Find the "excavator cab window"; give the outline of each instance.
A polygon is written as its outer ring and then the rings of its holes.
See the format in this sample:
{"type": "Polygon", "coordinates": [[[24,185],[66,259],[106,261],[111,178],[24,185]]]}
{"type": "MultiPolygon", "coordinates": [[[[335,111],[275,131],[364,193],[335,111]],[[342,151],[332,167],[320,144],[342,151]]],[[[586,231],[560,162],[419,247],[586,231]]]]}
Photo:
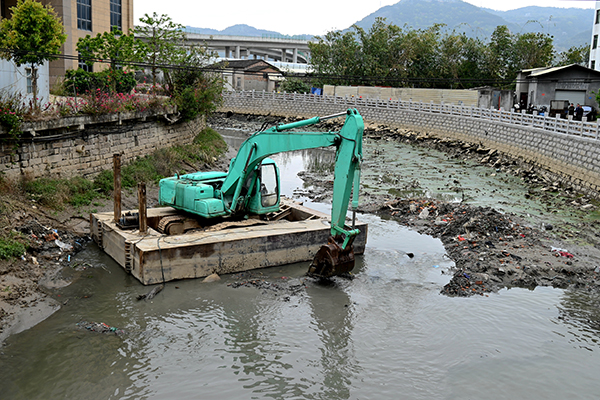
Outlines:
{"type": "Polygon", "coordinates": [[[278,194],[277,179],[276,168],[274,164],[266,164],[261,166],[260,182],[261,204],[264,207],[270,207],[276,205],[278,200],[278,194]]]}

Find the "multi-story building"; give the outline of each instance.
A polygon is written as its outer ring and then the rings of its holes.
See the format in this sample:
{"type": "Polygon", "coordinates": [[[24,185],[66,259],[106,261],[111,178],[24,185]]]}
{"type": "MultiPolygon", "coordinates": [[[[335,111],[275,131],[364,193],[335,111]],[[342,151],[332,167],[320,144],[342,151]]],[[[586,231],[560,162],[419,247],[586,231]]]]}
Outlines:
{"type": "MultiPolygon", "coordinates": [[[[63,57],[49,64],[49,73],[50,85],[58,79],[64,76],[66,70],[77,68],[86,64],[79,62],[76,47],[78,39],[89,35],[93,36],[111,30],[113,26],[126,33],[133,28],[133,0],[40,0],[44,4],[50,4],[60,17],[65,28],[67,39],[62,49],[63,57]]],[[[0,10],[2,18],[10,17],[10,8],[16,6],[18,0],[1,0],[0,10]]]]}
{"type": "Polygon", "coordinates": [[[592,35],[590,47],[590,52],[589,69],[600,70],[600,49],[599,45],[600,25],[600,1],[595,1],[595,7],[594,22],[592,30],[592,35]]]}

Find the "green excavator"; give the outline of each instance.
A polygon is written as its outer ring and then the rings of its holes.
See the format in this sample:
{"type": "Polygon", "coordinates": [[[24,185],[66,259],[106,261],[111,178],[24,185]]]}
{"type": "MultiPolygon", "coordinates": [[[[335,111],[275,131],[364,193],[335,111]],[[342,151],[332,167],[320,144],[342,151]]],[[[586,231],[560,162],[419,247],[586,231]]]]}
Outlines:
{"type": "MultiPolygon", "coordinates": [[[[281,124],[253,133],[241,146],[236,157],[232,159],[228,172],[198,172],[162,179],[159,184],[159,203],[192,214],[200,222],[217,218],[244,218],[252,214],[263,215],[280,211],[280,185],[279,170],[275,162],[267,157],[278,153],[306,149],[335,146],[336,150],[331,218],[331,236],[326,244],[319,249],[309,269],[309,275],[328,278],[350,272],[354,266],[353,240],[361,232],[354,227],[354,216],[351,228],[346,225],[346,216],[351,195],[353,212],[358,206],[358,197],[362,156],[363,119],[356,109],[349,109],[343,113],[309,119],[287,124],[281,124]],[[293,130],[345,115],[345,121],[340,131],[320,132],[298,132],[293,130]]],[[[186,228],[179,218],[161,220],[161,230],[180,233],[186,228]]]]}

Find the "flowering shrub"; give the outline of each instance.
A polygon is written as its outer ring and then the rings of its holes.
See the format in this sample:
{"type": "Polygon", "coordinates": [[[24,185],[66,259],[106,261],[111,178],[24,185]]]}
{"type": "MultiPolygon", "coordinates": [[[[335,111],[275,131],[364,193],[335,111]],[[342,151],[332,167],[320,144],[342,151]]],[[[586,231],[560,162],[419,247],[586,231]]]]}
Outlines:
{"type": "Polygon", "coordinates": [[[164,110],[170,103],[170,99],[163,97],[133,94],[113,93],[106,93],[99,89],[94,90],[76,98],[72,97],[66,97],[55,101],[51,107],[56,115],[62,117],[78,115],[82,114],[95,115],[124,112],[139,112],[149,110],[164,110]]]}
{"type": "Polygon", "coordinates": [[[8,134],[14,137],[18,136],[21,132],[20,128],[21,120],[21,116],[17,115],[15,111],[8,107],[0,107],[0,124],[8,129],[8,134]]]}
{"type": "Polygon", "coordinates": [[[25,111],[26,105],[21,95],[15,95],[2,91],[0,94],[0,124],[7,129],[9,136],[17,137],[21,132],[20,127],[25,111]]]}

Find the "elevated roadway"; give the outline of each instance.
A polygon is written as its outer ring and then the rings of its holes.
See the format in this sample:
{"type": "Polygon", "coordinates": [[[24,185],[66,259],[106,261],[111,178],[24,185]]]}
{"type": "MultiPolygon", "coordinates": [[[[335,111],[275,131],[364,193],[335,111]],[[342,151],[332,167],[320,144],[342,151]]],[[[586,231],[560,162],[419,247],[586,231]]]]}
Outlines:
{"type": "Polygon", "coordinates": [[[206,44],[209,49],[219,52],[220,56],[224,58],[242,59],[259,58],[283,62],[300,63],[308,63],[310,56],[310,51],[308,45],[308,40],[290,39],[283,37],[251,37],[243,36],[211,35],[186,32],[187,38],[187,44],[191,45],[206,44]]]}

